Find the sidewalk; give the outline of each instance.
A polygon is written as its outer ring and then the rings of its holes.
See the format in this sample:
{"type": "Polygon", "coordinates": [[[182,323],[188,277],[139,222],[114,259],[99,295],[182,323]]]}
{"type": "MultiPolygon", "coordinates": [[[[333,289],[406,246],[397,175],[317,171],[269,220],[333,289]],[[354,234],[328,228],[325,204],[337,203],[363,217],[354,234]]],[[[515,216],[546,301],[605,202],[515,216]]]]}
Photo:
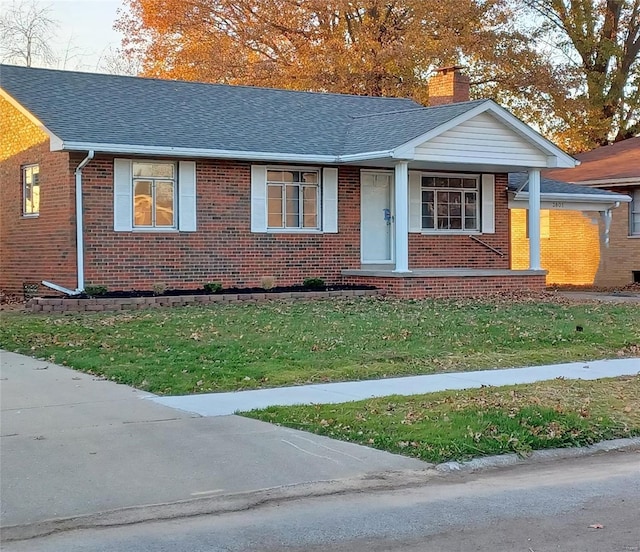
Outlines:
{"type": "Polygon", "coordinates": [[[3,351],[0,355],[0,466],[1,526],[41,524],[44,520],[81,516],[151,504],[164,504],[309,483],[363,477],[388,471],[420,470],[429,465],[418,460],[236,416],[206,418],[172,409],[149,400],[150,394],[50,363],[3,351]]]}
{"type": "Polygon", "coordinates": [[[203,416],[225,416],[236,412],[275,406],[302,404],[335,404],[391,395],[411,395],[450,390],[529,383],[559,378],[588,380],[626,375],[640,374],[640,358],[579,362],[533,367],[439,374],[365,381],[310,385],[235,392],[166,397],[149,397],[153,402],[203,416]]]}

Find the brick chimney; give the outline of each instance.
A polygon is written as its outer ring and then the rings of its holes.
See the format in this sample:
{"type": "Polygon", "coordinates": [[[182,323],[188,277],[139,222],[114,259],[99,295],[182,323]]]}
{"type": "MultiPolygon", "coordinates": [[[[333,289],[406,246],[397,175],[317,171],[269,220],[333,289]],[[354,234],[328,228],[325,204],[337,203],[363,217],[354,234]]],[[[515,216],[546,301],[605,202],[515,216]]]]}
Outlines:
{"type": "Polygon", "coordinates": [[[436,70],[437,74],[430,79],[428,84],[429,92],[429,105],[433,106],[467,101],[471,98],[469,94],[470,86],[469,77],[461,72],[462,67],[456,66],[451,67],[441,68],[436,70]]]}

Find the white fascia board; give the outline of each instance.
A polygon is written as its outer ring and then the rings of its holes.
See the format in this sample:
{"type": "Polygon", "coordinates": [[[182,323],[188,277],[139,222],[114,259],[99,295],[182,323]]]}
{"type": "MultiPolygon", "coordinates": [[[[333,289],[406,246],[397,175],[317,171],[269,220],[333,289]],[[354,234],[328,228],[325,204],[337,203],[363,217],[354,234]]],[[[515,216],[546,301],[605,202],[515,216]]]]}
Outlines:
{"type": "MultiPolygon", "coordinates": [[[[601,212],[616,208],[620,206],[620,202],[583,202],[567,200],[557,201],[552,201],[542,198],[541,199],[540,209],[547,210],[562,211],[562,210],[587,212],[592,211],[597,211],[601,212]]],[[[528,210],[529,206],[527,200],[508,198],[508,209],[521,209],[528,210]]]]}
{"type": "Polygon", "coordinates": [[[62,140],[50,130],[38,119],[21,104],[0,87],[0,96],[4,99],[24,116],[31,122],[39,128],[49,136],[51,151],[56,151],[61,148],[57,147],[62,143],[62,140]]]}
{"type": "MultiPolygon", "coordinates": [[[[585,194],[541,193],[541,200],[557,202],[579,202],[602,203],[619,203],[617,202],[628,203],[632,201],[631,197],[626,195],[620,194],[618,196],[614,196],[601,194],[585,194]]],[[[521,192],[516,194],[510,193],[514,201],[528,201],[529,196],[528,192],[521,192]]]]}
{"type": "Polygon", "coordinates": [[[67,151],[81,151],[94,150],[98,153],[161,156],[193,158],[209,158],[280,162],[300,162],[334,164],[338,162],[336,156],[326,155],[309,155],[284,153],[256,152],[225,150],[154,146],[144,146],[124,144],[107,144],[62,141],[59,149],[67,151]]]}
{"type": "Polygon", "coordinates": [[[476,116],[482,113],[490,112],[502,122],[524,138],[546,153],[548,158],[547,168],[572,168],[578,165],[578,161],[563,151],[523,122],[492,100],[486,100],[477,106],[430,131],[417,137],[410,141],[394,149],[394,157],[412,159],[415,147],[434,138],[476,116]]]}

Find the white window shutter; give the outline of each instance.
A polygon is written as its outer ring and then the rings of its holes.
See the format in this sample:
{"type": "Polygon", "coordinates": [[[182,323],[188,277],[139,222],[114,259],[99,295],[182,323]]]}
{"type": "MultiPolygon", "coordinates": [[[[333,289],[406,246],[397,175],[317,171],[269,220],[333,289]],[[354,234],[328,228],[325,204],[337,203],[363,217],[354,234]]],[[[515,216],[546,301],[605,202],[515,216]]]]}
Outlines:
{"type": "Polygon", "coordinates": [[[178,193],[179,197],[178,204],[178,230],[188,232],[195,232],[197,225],[196,190],[196,163],[191,161],[179,161],[178,182],[178,193]]]}
{"type": "Polygon", "coordinates": [[[131,161],[127,159],[114,159],[114,231],[132,231],[133,209],[131,161]]]}
{"type": "Polygon", "coordinates": [[[255,165],[251,167],[251,232],[266,232],[267,228],[267,170],[266,166],[255,165]]]}
{"type": "Polygon", "coordinates": [[[422,178],[420,173],[409,171],[409,232],[418,233],[422,231],[422,197],[421,182],[422,178]]]}
{"type": "Polygon", "coordinates": [[[495,233],[495,174],[483,174],[482,177],[481,195],[482,203],[481,215],[482,233],[495,233]]]}
{"type": "Polygon", "coordinates": [[[328,233],[338,233],[338,168],[324,168],[322,172],[322,225],[323,232],[328,233]]]}

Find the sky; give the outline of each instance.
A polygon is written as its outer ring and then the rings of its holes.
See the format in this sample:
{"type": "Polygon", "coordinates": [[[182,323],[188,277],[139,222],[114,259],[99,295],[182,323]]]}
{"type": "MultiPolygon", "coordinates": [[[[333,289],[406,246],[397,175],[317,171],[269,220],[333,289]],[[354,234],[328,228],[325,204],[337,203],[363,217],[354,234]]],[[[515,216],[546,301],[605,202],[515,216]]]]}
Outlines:
{"type": "MultiPolygon", "coordinates": [[[[61,69],[99,72],[105,55],[120,45],[121,35],[112,29],[117,13],[118,8],[122,6],[122,0],[38,0],[38,6],[49,8],[49,17],[58,23],[55,35],[51,40],[51,44],[59,61],[51,67],[61,69]]],[[[13,0],[0,0],[0,11],[9,8],[13,0]]]]}

